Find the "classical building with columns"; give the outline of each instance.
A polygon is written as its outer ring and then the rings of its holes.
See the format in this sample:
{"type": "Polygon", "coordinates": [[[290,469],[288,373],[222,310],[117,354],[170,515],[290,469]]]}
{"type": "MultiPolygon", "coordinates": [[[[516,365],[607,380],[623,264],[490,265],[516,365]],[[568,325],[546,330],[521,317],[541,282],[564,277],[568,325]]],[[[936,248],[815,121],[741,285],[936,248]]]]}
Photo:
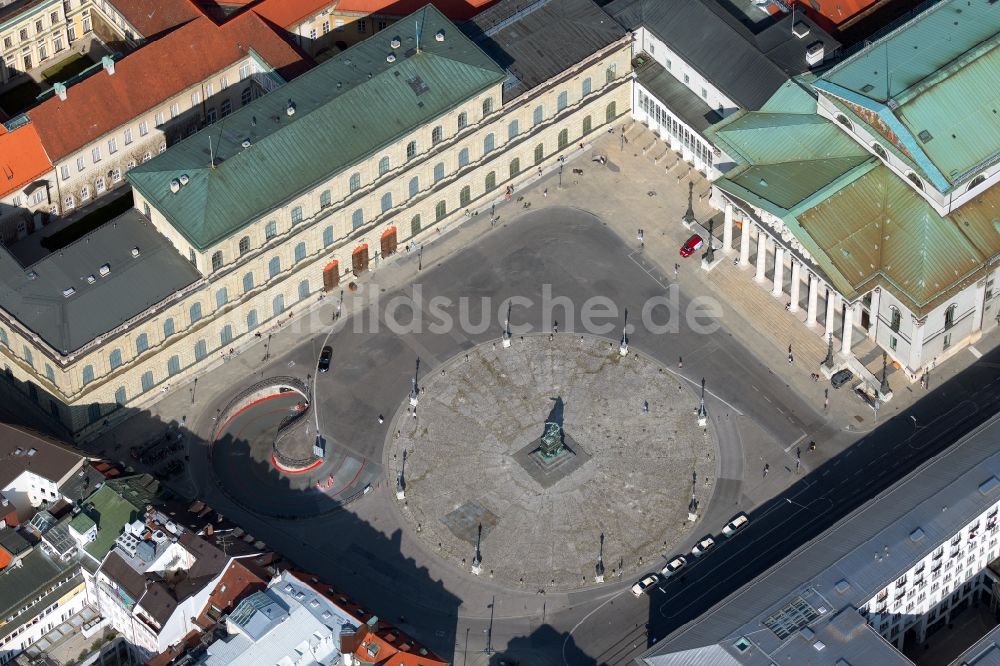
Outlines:
{"type": "Polygon", "coordinates": [[[994,106],[1000,59],[997,7],[991,4],[944,1],[848,57],[813,82],[789,81],[759,111],[734,113],[708,131],[738,165],[714,183],[713,202],[725,211],[723,244],[746,267],[752,260],[754,280],[769,283],[774,296],[786,299],[793,314],[805,308],[804,324],[839,340],[840,363],[872,379],[851,353],[856,336],[869,336],[914,381],[946,357],[972,343],[1000,321],[993,293],[1000,253],[997,213],[1000,203],[1000,133],[994,106]],[[948,32],[950,38],[925,49],[934,36],[948,32]],[[889,62],[890,72],[872,75],[889,62]],[[957,30],[955,6],[962,4],[957,30]],[[738,250],[732,234],[740,227],[738,250]]]}
{"type": "Polygon", "coordinates": [[[591,0],[555,0],[525,9],[519,1],[506,0],[459,29],[430,5],[171,147],[127,173],[134,190],[135,208],[27,270],[1,251],[0,340],[6,391],[23,394],[79,438],[156,399],[162,390],[197,373],[224,353],[309,307],[322,295],[390,258],[402,243],[421,242],[438,227],[503,198],[506,186],[519,184],[628,113],[631,99],[630,36],[591,0]]]}

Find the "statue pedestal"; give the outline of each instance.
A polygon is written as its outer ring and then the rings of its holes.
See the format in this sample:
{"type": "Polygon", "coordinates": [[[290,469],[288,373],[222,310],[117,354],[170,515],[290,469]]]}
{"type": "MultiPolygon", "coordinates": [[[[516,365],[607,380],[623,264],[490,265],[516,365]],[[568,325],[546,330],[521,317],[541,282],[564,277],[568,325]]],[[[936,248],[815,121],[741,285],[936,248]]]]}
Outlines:
{"type": "Polygon", "coordinates": [[[508,337],[504,337],[502,340],[502,347],[505,348],[509,348],[511,345],[511,339],[508,337]]]}
{"type": "Polygon", "coordinates": [[[481,574],[482,570],[480,565],[476,564],[474,564],[471,568],[471,573],[478,576],[481,574]]]}
{"type": "Polygon", "coordinates": [[[417,397],[416,396],[412,396],[409,398],[409,402],[410,406],[415,407],[417,406],[419,401],[417,397]]]}
{"type": "Polygon", "coordinates": [[[624,357],[628,355],[628,347],[627,343],[622,343],[619,348],[619,352],[620,356],[624,357]]]}
{"type": "Polygon", "coordinates": [[[396,492],[396,499],[399,500],[404,500],[405,498],[405,491],[399,488],[396,492]]]}
{"type": "Polygon", "coordinates": [[[690,522],[694,522],[697,521],[698,516],[696,513],[690,512],[689,511],[687,520],[690,522]]]}
{"type": "Polygon", "coordinates": [[[604,576],[602,575],[596,575],[594,579],[595,583],[604,583],[604,576]]]}

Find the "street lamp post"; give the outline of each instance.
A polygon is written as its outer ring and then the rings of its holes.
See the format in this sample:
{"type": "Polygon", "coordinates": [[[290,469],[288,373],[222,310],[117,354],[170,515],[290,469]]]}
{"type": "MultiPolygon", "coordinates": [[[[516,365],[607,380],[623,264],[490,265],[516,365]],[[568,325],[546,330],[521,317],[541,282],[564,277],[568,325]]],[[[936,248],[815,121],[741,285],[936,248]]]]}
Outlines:
{"type": "Polygon", "coordinates": [[[708,239],[707,237],[708,248],[703,258],[708,265],[714,262],[714,248],[713,243],[714,237],[713,233],[714,221],[711,217],[708,222],[708,239]]]}
{"type": "Polygon", "coordinates": [[[821,364],[829,369],[832,369],[834,365],[832,334],[828,334],[828,347],[826,356],[821,364]]]}
{"type": "Polygon", "coordinates": [[[422,268],[422,256],[423,244],[420,244],[420,245],[418,249],[418,271],[423,269],[422,268]]]}
{"type": "Polygon", "coordinates": [[[487,638],[486,645],[484,649],[484,654],[491,655],[493,651],[491,643],[492,641],[492,628],[494,616],[495,599],[495,595],[494,595],[491,602],[488,607],[491,611],[490,620],[487,631],[487,638]]]}
{"type": "Polygon", "coordinates": [[[407,451],[405,448],[402,453],[402,462],[400,470],[397,476],[396,496],[398,500],[405,500],[405,465],[407,458],[407,451]]]}
{"type": "Polygon", "coordinates": [[[512,303],[508,300],[508,310],[504,325],[504,328],[502,336],[502,346],[505,348],[509,348],[511,344],[510,322],[510,318],[512,303]]]}
{"type": "Polygon", "coordinates": [[[409,394],[409,400],[410,406],[415,408],[418,404],[419,387],[418,386],[419,364],[419,358],[417,358],[416,363],[415,375],[412,380],[411,390],[409,394]]]}
{"type": "Polygon", "coordinates": [[[685,224],[689,225],[693,223],[695,219],[693,208],[693,182],[689,180],[689,185],[688,204],[686,212],[684,213],[683,220],[685,224]]]}
{"type": "Polygon", "coordinates": [[[707,412],[705,404],[705,379],[702,377],[701,386],[701,390],[700,405],[697,414],[699,426],[703,427],[707,425],[707,412]]]}
{"type": "Polygon", "coordinates": [[[891,387],[887,379],[887,355],[884,351],[883,356],[883,364],[880,388],[880,393],[884,396],[891,393],[891,387]]]}
{"type": "Polygon", "coordinates": [[[193,381],[192,387],[191,390],[191,403],[194,404],[195,400],[196,391],[198,378],[196,376],[193,381]]]}
{"type": "Polygon", "coordinates": [[[270,346],[272,337],[272,333],[269,333],[265,345],[265,353],[264,360],[265,362],[269,359],[270,355],[270,346]]]}
{"type": "Polygon", "coordinates": [[[481,566],[482,560],[480,548],[482,531],[482,525],[481,522],[478,526],[477,539],[472,565],[471,572],[475,575],[481,575],[481,566]]]}

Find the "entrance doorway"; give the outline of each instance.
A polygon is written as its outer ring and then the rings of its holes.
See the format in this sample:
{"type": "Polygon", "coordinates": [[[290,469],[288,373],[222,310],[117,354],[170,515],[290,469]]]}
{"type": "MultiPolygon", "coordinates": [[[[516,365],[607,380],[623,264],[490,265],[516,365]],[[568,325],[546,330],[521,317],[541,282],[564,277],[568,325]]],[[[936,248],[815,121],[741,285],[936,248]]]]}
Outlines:
{"type": "Polygon", "coordinates": [[[339,270],[339,262],[336,260],[332,260],[323,268],[323,290],[329,292],[338,286],[340,277],[339,270]]]}
{"type": "Polygon", "coordinates": [[[355,276],[356,276],[368,269],[369,261],[369,253],[367,244],[363,244],[354,250],[352,254],[352,269],[355,276]]]}
{"type": "Polygon", "coordinates": [[[381,256],[384,258],[395,253],[397,249],[397,231],[394,226],[389,228],[381,235],[381,256]]]}

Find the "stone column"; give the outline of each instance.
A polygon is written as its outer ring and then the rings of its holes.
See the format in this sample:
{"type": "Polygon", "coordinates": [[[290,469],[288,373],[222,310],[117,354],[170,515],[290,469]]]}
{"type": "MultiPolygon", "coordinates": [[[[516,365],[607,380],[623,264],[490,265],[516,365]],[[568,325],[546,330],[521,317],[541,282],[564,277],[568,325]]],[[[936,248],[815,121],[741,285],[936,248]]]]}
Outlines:
{"type": "Polygon", "coordinates": [[[843,328],[841,352],[846,355],[850,354],[851,349],[853,326],[853,305],[845,301],[844,305],[843,328]]]}
{"type": "Polygon", "coordinates": [[[826,338],[833,334],[834,330],[835,302],[836,297],[831,289],[827,288],[826,297],[826,309],[825,332],[826,338]]]}
{"type": "Polygon", "coordinates": [[[756,262],[756,269],[755,280],[759,282],[765,280],[766,260],[766,247],[768,236],[760,227],[758,231],[756,262]]]}
{"type": "Polygon", "coordinates": [[[745,266],[749,265],[750,242],[751,238],[750,237],[752,224],[749,219],[744,219],[742,226],[740,240],[740,255],[739,262],[740,266],[745,266]]]}
{"type": "Polygon", "coordinates": [[[732,252],[733,230],[733,203],[727,202],[725,206],[724,213],[723,246],[723,250],[726,254],[730,254],[732,252]]]}
{"type": "Polygon", "coordinates": [[[774,271],[773,280],[772,295],[776,297],[780,296],[783,292],[783,288],[784,248],[776,243],[775,248],[774,271]]]}
{"type": "Polygon", "coordinates": [[[793,257],[791,260],[791,281],[790,294],[791,298],[790,311],[794,313],[799,310],[800,285],[800,263],[793,257]]]}
{"type": "Polygon", "coordinates": [[[977,332],[982,330],[983,324],[985,304],[986,280],[982,280],[977,283],[975,295],[974,313],[973,320],[973,332],[977,332]]]}
{"type": "Polygon", "coordinates": [[[921,367],[922,363],[922,349],[924,340],[926,319],[918,319],[911,315],[913,331],[910,337],[911,341],[909,356],[909,368],[914,371],[918,371],[921,367]]]}
{"type": "Polygon", "coordinates": [[[806,325],[811,326],[815,325],[816,321],[818,301],[818,288],[819,286],[818,279],[811,271],[808,276],[808,301],[806,325]]]}
{"type": "Polygon", "coordinates": [[[869,320],[870,322],[867,337],[872,340],[876,339],[879,316],[881,293],[881,289],[877,287],[873,290],[869,310],[869,320]]]}

